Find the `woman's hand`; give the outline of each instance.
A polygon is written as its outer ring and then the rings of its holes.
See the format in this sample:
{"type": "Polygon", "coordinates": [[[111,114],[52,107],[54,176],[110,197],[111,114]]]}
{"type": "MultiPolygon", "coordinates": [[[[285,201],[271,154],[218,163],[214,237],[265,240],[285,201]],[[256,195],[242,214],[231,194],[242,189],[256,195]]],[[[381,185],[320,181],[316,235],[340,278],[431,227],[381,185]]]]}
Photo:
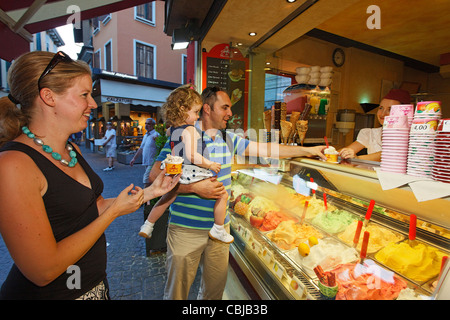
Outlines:
{"type": "Polygon", "coordinates": [[[340,155],[342,159],[347,159],[356,158],[356,155],[355,150],[354,150],[351,148],[344,148],[340,150],[339,155],[340,155]]]}
{"type": "Polygon", "coordinates": [[[123,190],[113,201],[111,205],[108,209],[114,210],[117,217],[131,213],[136,211],[143,204],[144,200],[144,193],[143,189],[137,186],[133,189],[134,185],[131,184],[123,190]]]}
{"type": "Polygon", "coordinates": [[[181,176],[181,174],[173,175],[166,175],[166,168],[164,168],[150,186],[144,189],[144,196],[143,200],[146,202],[154,198],[159,197],[167,193],[173,189],[178,183],[181,176]]]}

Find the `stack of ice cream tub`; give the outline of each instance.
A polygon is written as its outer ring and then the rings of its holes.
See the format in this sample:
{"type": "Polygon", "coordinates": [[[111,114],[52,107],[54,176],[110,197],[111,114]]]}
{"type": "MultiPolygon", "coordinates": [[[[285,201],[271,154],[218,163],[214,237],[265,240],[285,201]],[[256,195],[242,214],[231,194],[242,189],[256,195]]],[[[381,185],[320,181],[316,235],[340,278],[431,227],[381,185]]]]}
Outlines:
{"type": "Polygon", "coordinates": [[[413,118],[414,106],[409,104],[407,105],[393,105],[391,108],[390,115],[385,117],[384,120],[382,132],[382,143],[381,170],[384,171],[399,173],[406,173],[407,168],[408,148],[409,135],[410,125],[413,118]]]}
{"type": "Polygon", "coordinates": [[[450,169],[448,165],[450,162],[450,117],[445,119],[440,119],[437,130],[435,140],[435,146],[433,155],[434,157],[434,161],[432,171],[432,178],[439,181],[443,182],[450,183],[450,169]]]}
{"type": "Polygon", "coordinates": [[[424,101],[417,103],[411,127],[409,138],[408,158],[407,173],[408,175],[424,177],[431,177],[434,160],[434,153],[436,132],[439,119],[441,118],[441,103],[438,101],[424,101]]]}

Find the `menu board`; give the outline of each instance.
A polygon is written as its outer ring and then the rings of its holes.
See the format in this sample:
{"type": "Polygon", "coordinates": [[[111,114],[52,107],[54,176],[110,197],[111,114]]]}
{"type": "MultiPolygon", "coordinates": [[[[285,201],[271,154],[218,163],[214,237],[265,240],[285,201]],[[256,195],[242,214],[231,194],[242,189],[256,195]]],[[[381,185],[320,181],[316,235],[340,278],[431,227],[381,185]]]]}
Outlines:
{"type": "Polygon", "coordinates": [[[230,97],[233,115],[228,122],[227,128],[234,129],[247,129],[247,114],[248,92],[248,84],[246,70],[248,70],[248,59],[244,58],[238,49],[232,47],[233,53],[230,53],[230,48],[228,44],[221,44],[214,47],[209,53],[203,52],[203,88],[216,86],[227,92],[230,97]]]}

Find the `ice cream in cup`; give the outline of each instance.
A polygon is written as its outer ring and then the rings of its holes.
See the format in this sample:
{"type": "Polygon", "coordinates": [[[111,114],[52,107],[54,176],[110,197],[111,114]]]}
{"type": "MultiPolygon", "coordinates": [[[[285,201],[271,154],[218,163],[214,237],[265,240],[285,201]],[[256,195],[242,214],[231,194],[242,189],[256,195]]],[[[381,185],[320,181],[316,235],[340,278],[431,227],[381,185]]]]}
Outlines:
{"type": "Polygon", "coordinates": [[[166,158],[164,161],[166,168],[166,173],[172,175],[180,174],[182,170],[182,168],[183,158],[178,156],[172,156],[171,154],[167,154],[166,158]]]}
{"type": "Polygon", "coordinates": [[[326,156],[327,160],[327,162],[331,162],[336,163],[338,162],[338,154],[339,154],[333,146],[328,146],[324,151],[324,155],[326,156]]]}

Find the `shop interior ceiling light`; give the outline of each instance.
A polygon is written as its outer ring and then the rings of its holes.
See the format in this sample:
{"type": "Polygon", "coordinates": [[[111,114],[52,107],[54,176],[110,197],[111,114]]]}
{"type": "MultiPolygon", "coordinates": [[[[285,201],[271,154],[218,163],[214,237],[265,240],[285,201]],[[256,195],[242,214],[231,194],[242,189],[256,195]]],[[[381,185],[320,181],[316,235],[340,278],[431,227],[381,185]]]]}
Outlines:
{"type": "Polygon", "coordinates": [[[185,28],[181,29],[176,29],[173,31],[172,38],[172,49],[175,50],[186,49],[188,46],[190,42],[189,29],[185,28]]]}
{"type": "Polygon", "coordinates": [[[256,36],[257,33],[255,32],[249,32],[249,35],[252,36],[256,36]]]}

